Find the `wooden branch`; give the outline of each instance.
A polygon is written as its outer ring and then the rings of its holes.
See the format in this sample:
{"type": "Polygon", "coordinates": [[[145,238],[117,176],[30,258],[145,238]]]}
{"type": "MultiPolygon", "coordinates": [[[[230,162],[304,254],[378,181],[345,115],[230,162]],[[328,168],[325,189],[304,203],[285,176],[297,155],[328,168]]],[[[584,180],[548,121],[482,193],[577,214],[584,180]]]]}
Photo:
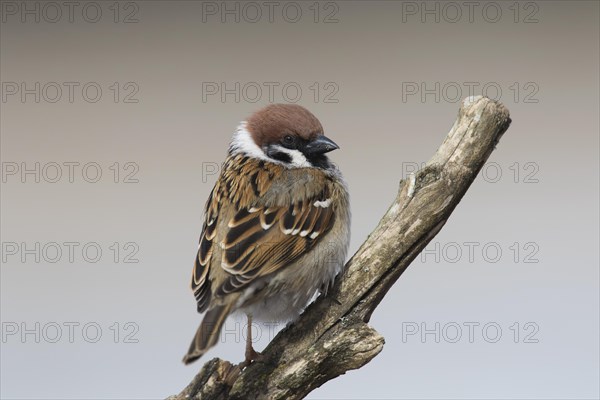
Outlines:
{"type": "Polygon", "coordinates": [[[255,362],[241,372],[238,367],[217,358],[206,363],[196,377],[179,395],[171,396],[168,400],[191,399],[300,399],[326,382],[350,370],[362,367],[383,349],[384,338],[367,324],[372,313],[389,289],[426,245],[441,229],[477,175],[511,122],[507,109],[500,103],[479,96],[468,98],[463,102],[456,121],[442,144],[426,166],[400,183],[398,195],[375,229],[348,263],[343,273],[327,296],[321,297],[306,310],[295,323],[282,330],[265,349],[266,361],[255,362]]]}

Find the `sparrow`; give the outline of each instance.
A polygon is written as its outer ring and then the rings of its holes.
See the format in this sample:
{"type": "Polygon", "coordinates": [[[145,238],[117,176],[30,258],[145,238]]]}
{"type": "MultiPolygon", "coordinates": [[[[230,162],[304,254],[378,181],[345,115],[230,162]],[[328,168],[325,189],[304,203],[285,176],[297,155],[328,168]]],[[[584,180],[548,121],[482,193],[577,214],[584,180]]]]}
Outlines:
{"type": "Polygon", "coordinates": [[[350,239],[350,211],[348,190],[340,171],[325,154],[340,147],[327,137],[319,120],[303,106],[287,104],[272,104],[256,112],[239,125],[232,138],[227,156],[217,181],[206,203],[204,221],[193,269],[191,284],[199,313],[206,313],[182,362],[188,364],[198,359],[216,344],[227,316],[236,311],[244,312],[248,318],[244,367],[261,356],[252,347],[251,329],[252,319],[293,321],[319,293],[325,293],[343,267],[350,239]]]}

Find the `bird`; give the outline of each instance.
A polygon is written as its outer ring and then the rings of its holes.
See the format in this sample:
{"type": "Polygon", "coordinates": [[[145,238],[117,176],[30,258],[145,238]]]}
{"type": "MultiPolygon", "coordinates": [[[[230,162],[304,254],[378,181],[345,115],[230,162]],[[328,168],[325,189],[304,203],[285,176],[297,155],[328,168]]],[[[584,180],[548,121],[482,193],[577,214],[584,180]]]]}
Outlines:
{"type": "Polygon", "coordinates": [[[248,321],[243,368],[262,356],[252,347],[251,328],[253,319],[293,322],[320,293],[325,294],[343,268],[350,240],[350,205],[347,185],[339,169],[326,154],[340,147],[325,135],[322,124],[308,109],[296,104],[271,104],[257,111],[240,124],[235,131],[219,175],[205,205],[203,225],[192,273],[191,286],[199,313],[206,313],[182,362],[189,364],[197,360],[218,342],[221,330],[227,317],[234,312],[245,312],[248,321]]]}

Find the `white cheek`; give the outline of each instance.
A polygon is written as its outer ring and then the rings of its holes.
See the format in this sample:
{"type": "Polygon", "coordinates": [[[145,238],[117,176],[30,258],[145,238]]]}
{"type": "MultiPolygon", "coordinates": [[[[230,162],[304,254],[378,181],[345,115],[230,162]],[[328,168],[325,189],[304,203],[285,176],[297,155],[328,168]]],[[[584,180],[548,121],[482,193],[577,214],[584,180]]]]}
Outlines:
{"type": "Polygon", "coordinates": [[[238,153],[242,153],[254,158],[270,161],[272,160],[265,155],[262,149],[255,143],[250,134],[246,128],[246,121],[241,122],[233,136],[232,141],[230,145],[230,150],[232,154],[238,153]]]}
{"type": "Polygon", "coordinates": [[[302,152],[294,149],[288,149],[282,146],[275,146],[279,152],[289,155],[291,159],[291,163],[285,163],[268,157],[260,147],[255,143],[246,127],[246,121],[241,122],[233,136],[230,146],[230,152],[233,154],[242,153],[254,158],[272,162],[290,168],[303,168],[312,166],[308,161],[302,152]]]}
{"type": "Polygon", "coordinates": [[[301,151],[293,149],[288,149],[284,147],[280,146],[275,146],[277,149],[277,151],[284,153],[290,156],[291,162],[287,164],[291,167],[300,168],[310,167],[312,166],[301,151]]]}

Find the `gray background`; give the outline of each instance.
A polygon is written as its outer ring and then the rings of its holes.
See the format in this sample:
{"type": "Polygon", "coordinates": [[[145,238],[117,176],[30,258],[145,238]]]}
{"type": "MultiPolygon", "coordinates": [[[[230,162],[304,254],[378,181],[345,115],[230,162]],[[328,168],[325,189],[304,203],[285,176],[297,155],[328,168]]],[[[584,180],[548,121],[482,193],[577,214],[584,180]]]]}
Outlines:
{"type": "MultiPolygon", "coordinates": [[[[295,9],[277,6],[271,23],[264,2],[258,2],[264,14],[254,23],[255,11],[236,2],[204,4],[218,9],[239,7],[241,17],[204,14],[201,1],[120,3],[116,24],[113,2],[97,2],[103,13],[94,24],[94,8],[75,8],[72,23],[63,4],[61,17],[39,2],[40,22],[27,13],[23,23],[21,2],[2,11],[0,63],[4,97],[1,104],[2,216],[1,318],[2,322],[1,391],[2,398],[161,398],[182,390],[201,366],[184,367],[180,361],[200,320],[188,285],[202,219],[203,204],[216,178],[212,169],[222,161],[236,123],[266,103],[296,100],[294,87],[303,89],[298,102],[319,116],[327,134],[342,147],[331,156],[347,177],[352,197],[353,222],[351,252],[357,249],[393,200],[401,177],[431,156],[451,126],[470,84],[478,95],[483,89],[509,106],[513,123],[484,170],[440,233],[391,290],[370,322],[386,339],[385,349],[370,364],[328,383],[311,394],[311,398],[599,398],[598,179],[599,3],[594,1],[564,2],[477,2],[471,21],[466,4],[457,2],[462,14],[440,2],[341,2],[319,4],[316,24],[313,2],[296,2],[303,15],[293,24],[295,9]],[[240,82],[239,101],[232,95],[203,95],[203,89],[224,81],[230,89],[240,82]],[[40,81],[39,97],[9,93],[23,83],[32,89],[40,81]],[[102,249],[101,260],[94,262],[93,246],[86,259],[80,251],[87,242],[102,249]],[[90,81],[103,90],[97,103],[92,86],[84,99],[81,88],[90,81]],[[95,169],[80,170],[89,162],[97,162],[103,176],[94,184],[95,169]],[[22,167],[33,169],[40,162],[40,182],[31,174],[20,177],[22,167]],[[78,242],[72,263],[63,242],[78,242]],[[64,162],[78,162],[72,184],[64,162]],[[64,82],[78,82],[71,103],[64,82]],[[55,162],[62,166],[62,178],[52,184],[55,162]],[[137,165],[136,183],[122,182],[137,165]],[[272,100],[263,82],[277,82],[272,100]],[[123,259],[137,245],[136,264],[123,259]],[[125,102],[125,95],[137,88],[136,103],[125,102]],[[111,247],[115,241],[122,248],[115,262],[111,247]],[[119,162],[119,183],[114,183],[114,162],[119,162]],[[63,87],[62,97],[55,102],[55,85],[63,87]],[[421,98],[421,83],[433,91],[421,98]],[[64,252],[54,262],[56,242],[64,252]],[[70,343],[68,323],[76,323],[70,343]],[[114,96],[115,81],[121,89],[115,103],[114,96]],[[94,326],[103,329],[96,343],[94,326]],[[476,324],[470,341],[468,323],[476,324]],[[264,89],[256,100],[255,84],[264,89]],[[129,13],[137,22],[123,23],[129,13]],[[439,14],[423,14],[426,7],[439,14]]],[[[243,358],[243,319],[230,318],[222,342],[201,361],[217,356],[236,362],[243,358]]],[[[262,324],[257,349],[262,349],[274,332],[262,324]]]]}

